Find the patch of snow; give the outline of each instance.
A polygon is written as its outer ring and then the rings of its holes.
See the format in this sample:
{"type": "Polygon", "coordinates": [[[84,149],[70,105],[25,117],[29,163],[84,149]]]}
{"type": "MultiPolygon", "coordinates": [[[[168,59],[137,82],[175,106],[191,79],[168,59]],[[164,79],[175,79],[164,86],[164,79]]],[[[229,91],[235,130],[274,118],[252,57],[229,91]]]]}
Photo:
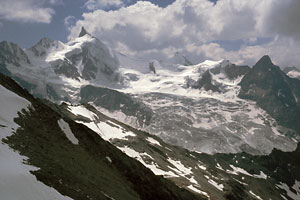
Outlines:
{"type": "Polygon", "coordinates": [[[108,156],[106,156],[106,159],[111,163],[112,163],[112,159],[108,156]]]}
{"type": "Polygon", "coordinates": [[[96,115],[92,112],[83,106],[79,105],[81,106],[68,106],[68,108],[70,111],[71,112],[75,115],[80,115],[89,119],[92,121],[95,119],[96,115]]]}
{"type": "MultiPolygon", "coordinates": [[[[155,175],[161,175],[165,177],[177,177],[179,176],[175,174],[171,171],[165,171],[159,168],[159,166],[155,163],[153,162],[150,164],[145,163],[141,155],[145,155],[145,153],[140,153],[126,146],[122,147],[116,147],[119,149],[123,152],[130,157],[134,158],[140,162],[146,167],[150,169],[155,175]]],[[[148,157],[152,158],[151,156],[148,157]]]]}
{"type": "Polygon", "coordinates": [[[294,78],[299,78],[300,76],[300,72],[295,70],[291,70],[293,71],[289,71],[287,74],[289,77],[294,78]]]}
{"type": "Polygon", "coordinates": [[[238,175],[239,173],[249,176],[253,176],[250,174],[245,170],[241,168],[233,166],[234,165],[230,165],[230,166],[233,170],[234,171],[227,170],[225,171],[231,174],[238,175]]]}
{"type": "MultiPolygon", "coordinates": [[[[167,159],[169,163],[170,163],[178,169],[181,175],[185,175],[192,174],[191,167],[188,168],[184,166],[181,162],[182,161],[177,161],[170,158],[167,159]]],[[[175,169],[173,168],[172,168],[169,166],[171,169],[175,169]]]]}
{"type": "Polygon", "coordinates": [[[217,163],[216,168],[221,169],[219,170],[225,171],[221,166],[219,163],[217,163]]]}
{"type": "Polygon", "coordinates": [[[210,176],[205,175],[205,178],[208,179],[208,183],[209,183],[218,189],[218,190],[223,191],[224,187],[224,185],[223,184],[219,184],[213,180],[208,177],[210,176]]]}
{"type": "Polygon", "coordinates": [[[255,175],[255,174],[252,176],[256,178],[267,179],[268,176],[262,171],[261,170],[259,175],[255,175]]]}
{"type": "Polygon", "coordinates": [[[188,185],[190,186],[187,186],[187,188],[194,192],[201,194],[209,198],[209,195],[205,192],[200,190],[192,185],[188,185]]]}
{"type": "Polygon", "coordinates": [[[249,193],[255,197],[255,198],[259,200],[264,200],[262,198],[254,193],[250,190],[249,193]]]}
{"type": "Polygon", "coordinates": [[[93,104],[92,104],[98,111],[111,118],[117,119],[119,121],[123,123],[128,124],[135,127],[139,127],[140,125],[137,118],[133,116],[129,116],[120,111],[110,111],[101,107],[97,106],[93,104]]]}
{"type": "Polygon", "coordinates": [[[129,131],[127,131],[123,128],[117,124],[111,121],[100,122],[96,124],[95,122],[89,122],[89,123],[77,120],[76,122],[79,123],[83,124],[92,130],[100,135],[103,139],[107,141],[111,141],[115,139],[126,140],[128,140],[128,137],[134,137],[136,136],[133,132],[129,131]]]}
{"type": "Polygon", "coordinates": [[[152,144],[160,146],[162,145],[156,140],[150,137],[147,137],[146,140],[152,144]]]}
{"type": "MultiPolygon", "coordinates": [[[[97,124],[98,129],[100,130],[100,134],[103,139],[109,141],[115,139],[127,140],[128,138],[126,137],[134,137],[136,136],[133,132],[124,130],[119,127],[115,127],[107,123],[106,124],[107,120],[106,122],[101,122],[97,124]]],[[[109,122],[110,124],[110,121],[109,122]]]]}
{"type": "Polygon", "coordinates": [[[141,158],[140,153],[126,146],[124,147],[118,147],[120,150],[130,157],[137,159],[137,158],[141,158]]]}
{"type": "Polygon", "coordinates": [[[167,147],[164,148],[172,152],[173,150],[167,147]]]}
{"type": "MultiPolygon", "coordinates": [[[[243,185],[249,185],[245,183],[238,180],[234,178],[234,180],[238,182],[243,185]]],[[[242,178],[244,178],[243,176],[242,178]]]]}
{"type": "Polygon", "coordinates": [[[299,194],[300,194],[300,181],[295,180],[295,184],[291,187],[299,194]]]}
{"type": "Polygon", "coordinates": [[[296,193],[295,193],[292,191],[290,189],[288,185],[284,183],[277,184],[276,186],[277,186],[282,189],[286,191],[287,195],[294,200],[299,200],[300,198],[300,183],[299,181],[295,181],[295,183],[293,187],[291,188],[295,189],[296,193]]]}
{"type": "Polygon", "coordinates": [[[204,166],[199,164],[197,165],[200,169],[204,170],[206,170],[208,169],[204,166]]]}
{"type": "Polygon", "coordinates": [[[193,175],[190,179],[189,177],[189,181],[194,184],[198,185],[198,183],[195,179],[193,175]]]}
{"type": "Polygon", "coordinates": [[[58,124],[61,129],[65,134],[66,136],[73,144],[78,145],[79,143],[78,139],[76,138],[70,128],[69,124],[62,119],[60,119],[59,121],[58,119],[58,124]]]}

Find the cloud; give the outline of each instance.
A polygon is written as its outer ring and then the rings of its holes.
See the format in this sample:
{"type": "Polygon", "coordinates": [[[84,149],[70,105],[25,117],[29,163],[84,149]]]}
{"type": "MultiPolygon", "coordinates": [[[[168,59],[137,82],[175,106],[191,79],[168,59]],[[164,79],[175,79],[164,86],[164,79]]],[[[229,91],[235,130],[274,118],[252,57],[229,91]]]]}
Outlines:
{"type": "Polygon", "coordinates": [[[300,1],[298,0],[286,0],[282,1],[277,1],[272,4],[272,12],[269,13],[266,18],[266,24],[265,22],[267,29],[271,32],[275,32],[281,35],[286,35],[284,36],[292,37],[296,39],[300,39],[300,25],[299,21],[300,17],[300,1]]]}
{"type": "Polygon", "coordinates": [[[71,27],[70,37],[74,37],[78,35],[81,27],[84,26],[88,31],[101,39],[115,49],[124,53],[148,58],[165,59],[172,57],[175,52],[181,51],[194,62],[198,62],[207,59],[216,59],[226,58],[238,63],[252,64],[265,54],[270,54],[275,59],[277,64],[284,65],[295,65],[300,63],[299,56],[292,57],[299,51],[300,28],[297,20],[300,18],[298,10],[300,4],[298,0],[253,0],[249,1],[233,0],[220,0],[214,3],[208,0],[178,0],[164,8],[155,5],[147,1],[138,1],[136,4],[114,10],[107,11],[99,9],[92,10],[82,14],[83,19],[76,22],[75,26],[71,27]],[[241,41],[240,45],[232,50],[225,49],[220,41],[224,41],[229,44],[236,45],[235,41],[241,41]],[[271,38],[266,42],[261,42],[262,38],[271,38]]]}
{"type": "Polygon", "coordinates": [[[55,14],[55,12],[52,8],[45,6],[47,3],[47,1],[41,0],[21,0],[23,1],[17,0],[1,0],[0,13],[0,19],[3,19],[11,21],[25,22],[46,23],[50,23],[53,15],[55,14]]]}
{"type": "Polygon", "coordinates": [[[64,19],[64,23],[66,27],[73,27],[76,22],[76,18],[73,16],[68,16],[64,19]]]}
{"type": "Polygon", "coordinates": [[[53,5],[62,5],[65,3],[63,1],[65,0],[49,0],[49,3],[53,5]]]}
{"type": "Polygon", "coordinates": [[[122,6],[125,4],[120,0],[89,0],[85,3],[85,7],[90,10],[94,10],[101,9],[109,7],[117,7],[117,8],[122,6]]]}

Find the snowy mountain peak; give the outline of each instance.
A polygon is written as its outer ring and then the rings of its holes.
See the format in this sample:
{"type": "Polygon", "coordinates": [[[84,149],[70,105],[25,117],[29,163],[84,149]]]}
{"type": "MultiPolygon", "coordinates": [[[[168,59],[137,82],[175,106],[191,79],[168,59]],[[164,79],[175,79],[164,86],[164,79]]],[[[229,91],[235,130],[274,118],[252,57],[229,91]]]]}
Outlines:
{"type": "Polygon", "coordinates": [[[52,68],[56,74],[77,80],[83,79],[88,80],[105,80],[109,81],[116,80],[115,73],[118,70],[119,62],[117,58],[107,46],[98,39],[88,34],[83,27],[80,36],[71,40],[65,44],[59,41],[56,41],[46,38],[41,39],[38,43],[27,51],[31,58],[38,65],[52,68]]]}
{"type": "Polygon", "coordinates": [[[79,33],[79,37],[81,37],[87,34],[89,34],[83,26],[81,29],[80,35],[79,33]]]}
{"type": "Polygon", "coordinates": [[[28,50],[33,52],[35,56],[41,57],[46,56],[50,53],[50,52],[55,51],[62,49],[64,44],[63,43],[59,41],[53,40],[49,38],[43,37],[39,42],[29,49],[28,50]]]}
{"type": "Polygon", "coordinates": [[[208,60],[203,61],[205,62],[200,63],[197,65],[199,70],[202,71],[204,70],[205,71],[208,69],[219,68],[223,68],[228,65],[231,64],[229,60],[221,59],[223,60],[216,61],[208,60]]]}
{"type": "Polygon", "coordinates": [[[35,45],[33,46],[36,47],[41,46],[45,48],[50,48],[51,44],[55,41],[49,38],[45,37],[43,38],[35,45]]]}
{"type": "Polygon", "coordinates": [[[0,63],[6,64],[10,64],[14,65],[18,67],[20,66],[20,63],[25,63],[30,64],[30,61],[24,50],[20,48],[17,44],[5,41],[4,41],[0,43],[0,63]]]}

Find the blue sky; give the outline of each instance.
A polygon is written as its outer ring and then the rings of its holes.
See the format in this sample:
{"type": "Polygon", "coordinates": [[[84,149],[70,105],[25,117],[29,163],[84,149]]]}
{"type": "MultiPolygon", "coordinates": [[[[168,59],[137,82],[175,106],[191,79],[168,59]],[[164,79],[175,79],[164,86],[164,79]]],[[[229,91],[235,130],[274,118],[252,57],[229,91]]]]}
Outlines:
{"type": "Polygon", "coordinates": [[[83,26],[92,34],[117,51],[138,57],[158,59],[169,59],[177,51],[182,52],[195,63],[208,59],[216,60],[221,59],[228,59],[235,63],[253,65],[262,55],[269,54],[275,63],[282,66],[300,66],[300,12],[300,0],[253,0],[249,1],[239,0],[221,0],[212,2],[212,0],[152,0],[148,1],[126,0],[0,0],[0,41],[6,40],[17,43],[24,48],[29,48],[43,37],[47,37],[65,42],[69,39],[76,36],[83,26]]]}

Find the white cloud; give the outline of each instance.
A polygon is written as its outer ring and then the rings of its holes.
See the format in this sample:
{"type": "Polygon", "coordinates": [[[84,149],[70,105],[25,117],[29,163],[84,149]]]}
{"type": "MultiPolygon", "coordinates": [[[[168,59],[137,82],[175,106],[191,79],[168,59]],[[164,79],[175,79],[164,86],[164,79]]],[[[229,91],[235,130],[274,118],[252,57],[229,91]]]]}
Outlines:
{"type": "Polygon", "coordinates": [[[65,0],[49,0],[49,3],[53,5],[62,5],[65,3],[63,1],[65,0]]]}
{"type": "MultiPolygon", "coordinates": [[[[253,0],[249,1],[245,0],[220,0],[215,4],[207,0],[178,0],[165,8],[159,7],[149,2],[143,1],[139,1],[135,4],[127,7],[122,7],[117,10],[106,11],[102,10],[93,10],[83,14],[83,19],[78,21],[75,26],[71,28],[71,32],[70,37],[76,37],[83,25],[88,31],[101,39],[115,49],[134,55],[146,57],[154,57],[158,59],[167,58],[173,53],[177,51],[182,51],[195,62],[205,59],[217,59],[226,58],[238,63],[243,63],[252,64],[265,54],[270,54],[277,64],[282,65],[300,65],[300,60],[299,56],[294,56],[299,50],[300,28],[298,20],[300,0],[253,0]],[[229,41],[231,40],[238,40],[245,41],[239,50],[231,51],[225,49],[216,41],[229,41]],[[275,38],[266,44],[257,44],[261,37],[275,38]]],[[[122,5],[121,1],[117,0],[117,5],[122,5]]],[[[109,1],[97,1],[104,3],[109,1]]],[[[89,2],[96,2],[95,0],[89,2]]]]}
{"type": "Polygon", "coordinates": [[[65,23],[66,27],[73,27],[74,23],[75,25],[76,19],[74,16],[67,16],[64,20],[64,25],[65,23]]]}
{"type": "Polygon", "coordinates": [[[120,0],[89,0],[85,3],[85,7],[90,10],[93,10],[105,8],[112,6],[116,7],[120,7],[124,5],[122,1],[120,0]]]}
{"type": "Polygon", "coordinates": [[[210,59],[214,60],[227,59],[237,64],[246,64],[253,65],[264,55],[269,55],[274,63],[282,67],[292,66],[296,66],[300,67],[300,57],[299,59],[300,51],[300,42],[297,42],[290,38],[283,38],[277,37],[271,42],[266,44],[249,46],[245,45],[238,50],[234,51],[228,51],[223,48],[217,43],[210,43],[197,46],[193,45],[189,45],[185,48],[189,53],[190,56],[195,57],[199,57],[202,59],[210,59]]]}
{"type": "Polygon", "coordinates": [[[1,0],[0,13],[0,19],[3,19],[11,21],[26,22],[46,23],[50,23],[51,21],[52,15],[56,13],[55,12],[52,8],[46,7],[45,5],[47,1],[41,0],[1,0]]]}

